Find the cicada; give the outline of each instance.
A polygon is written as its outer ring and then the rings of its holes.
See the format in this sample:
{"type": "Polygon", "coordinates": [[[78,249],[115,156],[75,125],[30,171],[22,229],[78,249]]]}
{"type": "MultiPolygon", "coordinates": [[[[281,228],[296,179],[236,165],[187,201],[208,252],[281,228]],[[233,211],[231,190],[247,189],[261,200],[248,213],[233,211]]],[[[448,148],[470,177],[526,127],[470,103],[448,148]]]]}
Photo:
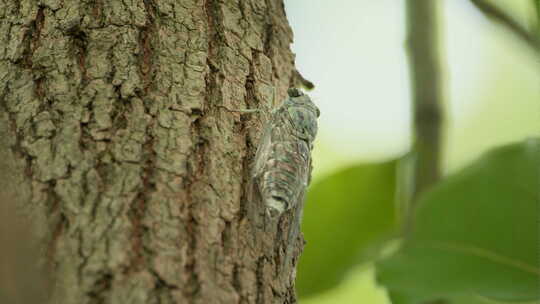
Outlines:
{"type": "MultiPolygon", "coordinates": [[[[317,120],[320,114],[319,110],[309,97],[297,88],[290,88],[288,92],[288,98],[277,108],[271,112],[264,125],[263,133],[258,145],[251,176],[250,197],[261,200],[265,209],[264,219],[269,219],[272,224],[287,211],[292,210],[287,235],[279,236],[285,238],[285,255],[282,261],[284,266],[289,260],[299,233],[303,209],[304,196],[311,179],[312,163],[311,153],[318,128],[317,120]]],[[[267,229],[268,221],[264,220],[264,225],[267,229]]],[[[249,199],[254,203],[258,200],[249,199]]]]}
{"type": "Polygon", "coordinates": [[[301,210],[306,189],[310,181],[312,166],[311,152],[318,128],[317,120],[320,114],[319,110],[309,97],[297,88],[290,88],[288,92],[288,98],[276,109],[272,111],[264,126],[264,130],[258,146],[252,171],[252,177],[256,190],[264,203],[268,217],[276,218],[289,209],[297,207],[301,210]]]}

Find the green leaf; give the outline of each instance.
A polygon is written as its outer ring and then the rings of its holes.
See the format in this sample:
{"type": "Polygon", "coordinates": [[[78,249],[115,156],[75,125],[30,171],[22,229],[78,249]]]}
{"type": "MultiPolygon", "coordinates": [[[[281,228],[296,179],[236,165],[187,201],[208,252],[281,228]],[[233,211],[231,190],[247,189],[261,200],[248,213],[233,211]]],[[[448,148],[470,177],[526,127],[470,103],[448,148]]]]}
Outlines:
{"type": "Polygon", "coordinates": [[[537,22],[540,23],[540,0],[536,0],[535,3],[536,10],[537,14],[537,22]]]}
{"type": "Polygon", "coordinates": [[[302,227],[307,242],[300,260],[297,283],[297,289],[301,297],[320,292],[335,286],[353,266],[363,262],[374,255],[377,249],[373,246],[396,230],[396,214],[394,206],[395,178],[395,161],[377,164],[364,164],[345,169],[329,176],[314,184],[308,192],[302,227]]]}
{"type": "Polygon", "coordinates": [[[538,299],[540,282],[539,248],[540,230],[538,225],[540,213],[540,140],[529,140],[522,143],[505,146],[492,151],[467,168],[445,180],[423,195],[419,201],[412,226],[400,250],[392,256],[377,263],[378,280],[399,297],[406,294],[408,301],[398,301],[393,304],[408,303],[417,303],[423,298],[435,298],[473,293],[481,296],[504,301],[524,301],[538,299]]]}
{"type": "Polygon", "coordinates": [[[392,304],[413,304],[417,303],[428,304],[538,304],[538,301],[530,302],[502,302],[472,294],[465,294],[454,296],[449,296],[442,298],[433,298],[429,299],[416,295],[409,295],[405,293],[393,292],[389,292],[389,296],[392,304]]]}
{"type": "Polygon", "coordinates": [[[463,295],[451,297],[448,301],[449,304],[538,304],[538,302],[537,301],[531,302],[504,302],[496,301],[492,299],[483,297],[476,295],[470,294],[466,294],[468,295],[463,295]]]}
{"type": "Polygon", "coordinates": [[[437,300],[433,300],[429,302],[427,302],[425,297],[420,296],[416,294],[409,294],[405,292],[401,291],[398,291],[392,290],[388,292],[390,300],[392,304],[408,304],[425,303],[423,302],[429,303],[434,302],[431,304],[439,304],[441,303],[437,303],[437,300]]]}
{"type": "Polygon", "coordinates": [[[375,281],[375,265],[371,263],[368,263],[353,267],[340,284],[336,287],[308,298],[302,298],[300,302],[302,304],[342,304],[355,303],[378,304],[389,304],[389,301],[387,293],[385,289],[377,285],[375,281]]]}

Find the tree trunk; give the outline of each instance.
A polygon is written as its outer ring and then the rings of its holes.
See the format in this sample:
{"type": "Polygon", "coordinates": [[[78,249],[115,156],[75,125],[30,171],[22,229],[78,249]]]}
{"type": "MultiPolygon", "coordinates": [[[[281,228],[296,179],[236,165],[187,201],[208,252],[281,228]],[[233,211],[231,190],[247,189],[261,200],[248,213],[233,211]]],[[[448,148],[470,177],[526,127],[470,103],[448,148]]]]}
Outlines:
{"type": "Polygon", "coordinates": [[[3,152],[14,172],[9,178],[3,177],[2,187],[17,191],[17,207],[31,217],[44,249],[46,264],[55,282],[50,292],[51,303],[295,303],[295,265],[304,241],[297,238],[292,261],[283,261],[286,238],[282,236],[288,227],[290,215],[286,215],[273,227],[264,226],[263,206],[246,200],[251,164],[264,117],[231,112],[226,109],[269,108],[284,98],[295,77],[294,57],[289,48],[292,37],[281,0],[205,0],[96,0],[90,1],[68,0],[0,0],[0,133],[3,152]]]}

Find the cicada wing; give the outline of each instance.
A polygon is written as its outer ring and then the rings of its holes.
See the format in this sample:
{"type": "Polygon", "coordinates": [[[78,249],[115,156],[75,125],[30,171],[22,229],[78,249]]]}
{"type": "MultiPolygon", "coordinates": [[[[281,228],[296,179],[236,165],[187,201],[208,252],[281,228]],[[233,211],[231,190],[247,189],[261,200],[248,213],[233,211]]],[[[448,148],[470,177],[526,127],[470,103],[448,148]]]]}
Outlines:
{"type": "Polygon", "coordinates": [[[272,119],[270,119],[263,125],[263,133],[260,138],[256,153],[255,158],[254,164],[252,170],[252,179],[253,179],[259,176],[263,173],[265,164],[268,160],[270,153],[272,141],[272,119]]]}
{"type": "MultiPolygon", "coordinates": [[[[269,119],[264,126],[263,133],[260,139],[253,166],[252,173],[252,179],[261,186],[267,185],[268,181],[264,175],[268,171],[270,167],[269,163],[272,158],[276,158],[276,147],[281,145],[286,142],[290,142],[291,138],[288,127],[288,125],[284,124],[279,112],[274,111],[269,119]]],[[[259,186],[259,192],[263,189],[259,186]]],[[[264,202],[266,206],[267,202],[264,202]]]]}
{"type": "Polygon", "coordinates": [[[266,208],[261,190],[262,177],[263,177],[265,166],[270,156],[272,141],[272,117],[269,118],[263,126],[262,134],[259,139],[255,158],[251,169],[249,182],[248,183],[248,200],[249,204],[248,208],[251,220],[257,227],[266,229],[266,208]]]}
{"type": "Polygon", "coordinates": [[[283,268],[287,265],[292,258],[293,252],[297,245],[297,241],[300,235],[301,229],[301,222],[303,213],[305,190],[298,195],[296,206],[292,209],[292,217],[289,223],[288,231],[285,242],[285,255],[283,261],[283,268]]]}
{"type": "Polygon", "coordinates": [[[305,196],[307,188],[311,179],[312,164],[310,155],[307,161],[305,175],[303,178],[306,186],[299,190],[296,198],[296,202],[291,219],[289,225],[286,242],[285,255],[283,262],[283,267],[287,266],[286,265],[292,257],[293,251],[295,249],[301,230],[301,224],[303,215],[303,211],[305,202],[305,196]]]}
{"type": "Polygon", "coordinates": [[[248,217],[254,229],[264,229],[265,224],[264,217],[264,206],[262,202],[262,196],[259,189],[260,189],[256,179],[251,177],[248,182],[247,189],[247,203],[245,207],[247,212],[248,217]]]}

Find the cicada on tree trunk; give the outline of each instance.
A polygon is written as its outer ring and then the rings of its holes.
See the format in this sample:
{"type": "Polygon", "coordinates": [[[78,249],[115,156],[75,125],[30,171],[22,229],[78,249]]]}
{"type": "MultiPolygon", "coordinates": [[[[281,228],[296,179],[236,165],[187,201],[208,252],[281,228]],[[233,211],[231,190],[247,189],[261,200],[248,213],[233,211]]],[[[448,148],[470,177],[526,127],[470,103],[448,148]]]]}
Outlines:
{"type": "MultiPolygon", "coordinates": [[[[296,239],[299,232],[305,192],[311,178],[312,164],[311,154],[318,127],[317,120],[321,112],[308,96],[298,89],[292,87],[288,92],[288,97],[279,107],[272,111],[264,125],[263,133],[258,146],[252,170],[252,184],[250,191],[254,192],[250,196],[258,198],[265,204],[266,216],[272,222],[286,212],[294,209],[294,217],[289,229],[287,240],[288,244],[296,239]]],[[[293,244],[289,244],[284,262],[288,259],[293,244]]]]}
{"type": "Polygon", "coordinates": [[[312,169],[311,160],[311,152],[313,148],[313,142],[317,133],[317,119],[320,113],[318,109],[308,96],[304,94],[298,89],[293,88],[288,90],[289,98],[283,102],[281,106],[271,112],[269,119],[265,124],[263,134],[259,143],[252,172],[252,179],[266,207],[269,216],[275,218],[284,212],[301,204],[303,200],[303,196],[309,183],[312,169]]]}

